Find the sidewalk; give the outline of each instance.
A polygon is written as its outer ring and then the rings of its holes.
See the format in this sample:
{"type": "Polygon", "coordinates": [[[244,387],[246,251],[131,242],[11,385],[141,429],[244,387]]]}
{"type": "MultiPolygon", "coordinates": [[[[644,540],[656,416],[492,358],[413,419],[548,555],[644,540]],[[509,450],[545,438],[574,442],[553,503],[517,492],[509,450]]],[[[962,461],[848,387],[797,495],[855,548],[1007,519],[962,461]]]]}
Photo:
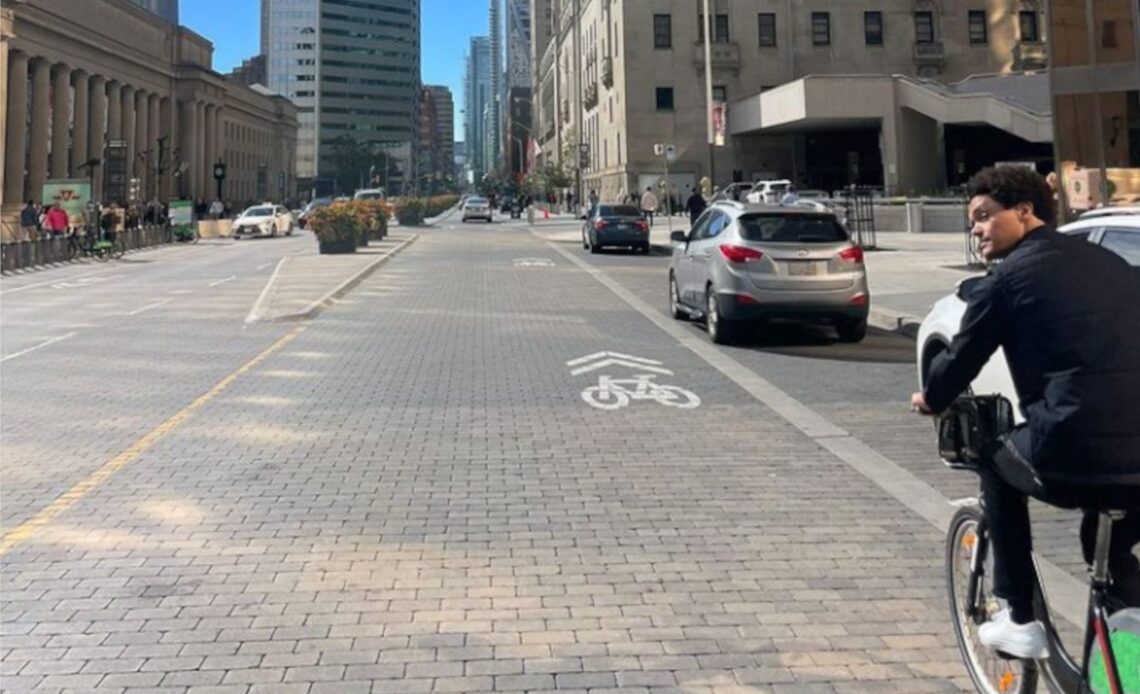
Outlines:
{"type": "MultiPolygon", "coordinates": [[[[953,233],[914,234],[903,232],[877,232],[877,250],[868,250],[865,257],[871,300],[870,324],[877,328],[900,332],[912,337],[916,335],[919,324],[936,301],[951,293],[962,279],[982,273],[983,269],[966,267],[965,234],[953,233]]],[[[540,235],[547,240],[566,243],[579,243],[581,238],[580,222],[566,215],[557,229],[542,229],[540,235]]],[[[658,253],[671,254],[668,218],[658,217],[651,231],[651,243],[658,253]]],[[[673,217],[673,231],[688,230],[688,218],[673,217]]]]}
{"type": "Polygon", "coordinates": [[[313,317],[336,299],[342,296],[418,237],[414,234],[403,233],[386,236],[382,241],[372,241],[367,247],[359,248],[355,254],[333,255],[320,255],[316,244],[305,251],[282,258],[247,318],[245,322],[299,320],[313,317]]]}

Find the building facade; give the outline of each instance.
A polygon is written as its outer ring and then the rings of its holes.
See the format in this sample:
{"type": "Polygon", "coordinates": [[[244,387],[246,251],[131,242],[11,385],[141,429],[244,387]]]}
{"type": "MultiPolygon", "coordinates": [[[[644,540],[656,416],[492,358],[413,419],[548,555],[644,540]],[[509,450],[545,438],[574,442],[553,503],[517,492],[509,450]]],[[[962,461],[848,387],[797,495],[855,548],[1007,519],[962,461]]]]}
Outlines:
{"type": "Polygon", "coordinates": [[[157,15],[166,21],[172,24],[179,24],[179,0],[130,0],[135,4],[157,15]]]}
{"type": "Polygon", "coordinates": [[[224,193],[229,200],[265,197],[282,200],[295,194],[296,108],[286,100],[232,83],[212,69],[212,43],[188,29],[171,24],[127,0],[90,0],[98,8],[77,18],[71,0],[26,0],[6,10],[2,51],[5,59],[3,89],[4,177],[0,205],[8,219],[26,199],[40,199],[45,181],[69,178],[92,179],[94,194],[109,203],[126,200],[126,180],[135,178],[138,199],[205,198],[214,196],[213,164],[222,160],[228,165],[224,193]],[[110,144],[123,154],[123,174],[104,176],[110,144]]]}
{"type": "Polygon", "coordinates": [[[488,170],[485,164],[487,160],[486,151],[491,145],[485,128],[486,116],[492,94],[492,62],[490,39],[486,37],[472,37],[468,54],[465,84],[465,135],[467,168],[469,173],[469,182],[479,181],[488,170]]]}
{"type": "Polygon", "coordinates": [[[1133,0],[1051,0],[1050,12],[1051,52],[1050,74],[1055,130],[1055,146],[1064,214],[1070,216],[1080,210],[1103,204],[1140,205],[1140,5],[1133,0]]]}
{"type": "Polygon", "coordinates": [[[531,15],[530,0],[507,0],[507,33],[506,100],[503,110],[505,121],[503,125],[504,160],[508,177],[514,181],[519,180],[525,171],[531,127],[530,117],[531,79],[531,15]]]}
{"type": "Polygon", "coordinates": [[[268,77],[265,55],[257,55],[243,61],[240,66],[235,68],[227,75],[227,79],[235,83],[250,87],[256,84],[267,87],[268,77]]]}
{"type": "Polygon", "coordinates": [[[454,100],[450,89],[442,85],[428,85],[424,88],[430,93],[436,114],[432,136],[433,146],[437,148],[431,173],[440,180],[454,180],[454,140],[455,136],[454,127],[454,100]]]}
{"type": "Polygon", "coordinates": [[[502,130],[503,124],[502,111],[505,98],[503,66],[503,51],[502,0],[490,0],[489,9],[489,29],[491,60],[491,90],[486,112],[484,113],[485,133],[488,145],[484,152],[483,166],[486,171],[494,171],[499,169],[502,158],[502,130]]]}
{"type": "Polygon", "coordinates": [[[326,175],[336,167],[332,157],[335,140],[346,136],[372,147],[386,150],[398,160],[402,175],[413,181],[417,164],[412,156],[418,137],[417,109],[420,97],[420,0],[386,0],[382,3],[335,0],[263,0],[263,17],[269,23],[265,36],[269,89],[292,100],[298,106],[300,125],[297,155],[298,175],[307,178],[326,175]]]}
{"type": "Polygon", "coordinates": [[[835,189],[853,183],[900,192],[946,187],[958,170],[976,166],[976,161],[962,161],[964,144],[982,136],[997,152],[1048,160],[1051,139],[1046,86],[1041,80],[988,80],[985,85],[959,83],[969,77],[1045,69],[1047,60],[1044,6],[1030,0],[883,0],[875,5],[829,0],[795,3],[773,0],[744,3],[712,0],[710,26],[714,101],[725,105],[723,145],[710,147],[704,66],[706,53],[699,4],[684,0],[638,3],[591,0],[534,0],[533,15],[551,8],[551,37],[534,69],[535,130],[539,138],[540,162],[556,161],[571,170],[583,156],[582,190],[594,189],[611,198],[660,183],[665,162],[654,152],[657,144],[674,144],[678,160],[670,165],[670,181],[678,193],[707,177],[717,186],[765,177],[788,177],[806,187],[835,189]],[[913,151],[944,158],[926,174],[901,159],[913,151]],[[872,91],[882,103],[858,99],[871,76],[882,78],[872,91]],[[828,76],[827,85],[800,82],[809,76],[828,76]],[[1017,121],[1016,133],[1002,128],[1001,119],[1017,121]],[[996,102],[1000,118],[985,115],[996,102]],[[914,92],[905,99],[895,94],[904,89],[914,92]],[[953,120],[965,109],[970,119],[953,120]],[[908,117],[918,107],[922,118],[908,117]]]}

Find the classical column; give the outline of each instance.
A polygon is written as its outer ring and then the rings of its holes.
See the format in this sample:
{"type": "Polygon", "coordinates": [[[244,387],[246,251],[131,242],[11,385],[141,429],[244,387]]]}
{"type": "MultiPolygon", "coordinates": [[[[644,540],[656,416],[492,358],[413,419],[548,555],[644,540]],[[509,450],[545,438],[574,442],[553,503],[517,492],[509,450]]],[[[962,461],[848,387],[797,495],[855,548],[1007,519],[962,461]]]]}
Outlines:
{"type": "Polygon", "coordinates": [[[50,174],[53,179],[67,178],[69,174],[70,125],[71,116],[70,109],[70,92],[71,70],[67,65],[57,64],[53,72],[52,89],[52,112],[50,174]]]}
{"type": "Polygon", "coordinates": [[[198,197],[197,181],[196,177],[197,167],[197,149],[195,139],[195,135],[197,128],[197,109],[194,101],[181,103],[182,111],[180,119],[180,143],[181,155],[179,159],[174,162],[176,169],[183,161],[189,166],[181,173],[178,188],[182,197],[193,199],[198,197]]]}
{"type": "Polygon", "coordinates": [[[212,176],[213,166],[216,160],[215,144],[216,130],[216,117],[217,107],[208,103],[205,108],[205,122],[204,126],[205,144],[204,160],[206,168],[206,180],[210,199],[216,196],[216,184],[212,176]]]}
{"type": "Polygon", "coordinates": [[[173,179],[171,175],[179,161],[176,152],[181,146],[178,138],[172,134],[177,132],[175,121],[176,115],[176,101],[171,97],[162,97],[159,101],[159,137],[163,139],[162,156],[158,161],[159,172],[156,189],[156,193],[160,200],[173,199],[178,191],[172,188],[173,179]]]}
{"type": "Polygon", "coordinates": [[[31,151],[28,166],[28,194],[38,200],[42,195],[42,188],[47,176],[47,165],[49,133],[48,129],[50,108],[51,70],[50,63],[43,59],[37,59],[33,65],[31,121],[31,151]]]}
{"type": "Polygon", "coordinates": [[[123,138],[122,121],[122,84],[116,81],[110,80],[107,85],[107,116],[106,135],[108,140],[123,138]]]}
{"type": "Polygon", "coordinates": [[[129,179],[135,176],[134,162],[137,149],[136,144],[136,88],[124,84],[121,91],[122,111],[122,124],[121,137],[126,141],[125,160],[125,175],[128,181],[127,187],[129,192],[129,179]]]}
{"type": "Polygon", "coordinates": [[[159,197],[159,178],[156,171],[159,164],[159,154],[158,139],[161,135],[160,114],[160,96],[152,93],[148,95],[147,111],[149,119],[147,130],[148,136],[147,149],[152,150],[148,162],[146,197],[151,198],[159,197]]]}
{"type": "Polygon", "coordinates": [[[149,159],[152,155],[152,146],[149,135],[150,118],[149,113],[149,95],[141,90],[137,90],[135,96],[135,128],[134,137],[136,154],[132,168],[139,180],[139,200],[147,200],[148,170],[149,159]]]}
{"type": "Polygon", "coordinates": [[[89,111],[87,149],[87,159],[100,159],[100,165],[95,168],[93,199],[102,201],[103,182],[104,178],[102,160],[104,156],[105,139],[106,135],[108,102],[107,97],[107,82],[105,77],[98,75],[93,75],[89,81],[89,111]]]}
{"type": "MultiPolygon", "coordinates": [[[[214,132],[211,167],[213,163],[223,159],[224,146],[223,113],[223,107],[217,105],[214,112],[214,132]]],[[[223,196],[225,196],[225,190],[223,190],[223,196]]]]}
{"type": "Polygon", "coordinates": [[[84,70],[77,70],[72,73],[74,92],[74,112],[72,134],[72,151],[69,171],[69,175],[74,178],[89,178],[88,170],[78,168],[88,160],[88,132],[90,115],[89,102],[89,76],[84,70]]]}
{"type": "Polygon", "coordinates": [[[208,183],[207,172],[210,165],[206,161],[205,122],[205,103],[200,101],[195,103],[195,120],[194,137],[195,159],[196,164],[194,180],[197,194],[204,199],[208,199],[210,195],[210,189],[208,183]]]}
{"type": "Polygon", "coordinates": [[[16,51],[9,51],[9,68],[7,76],[7,125],[5,141],[3,198],[6,205],[22,205],[29,198],[39,198],[36,194],[25,195],[24,189],[27,127],[28,54],[16,51]]]}

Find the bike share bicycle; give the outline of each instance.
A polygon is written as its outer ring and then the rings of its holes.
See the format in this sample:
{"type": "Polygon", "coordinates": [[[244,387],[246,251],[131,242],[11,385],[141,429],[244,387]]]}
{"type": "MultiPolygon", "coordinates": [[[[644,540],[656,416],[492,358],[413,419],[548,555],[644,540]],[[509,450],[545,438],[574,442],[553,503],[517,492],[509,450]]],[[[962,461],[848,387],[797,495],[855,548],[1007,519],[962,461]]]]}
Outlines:
{"type": "MultiPolygon", "coordinates": [[[[1036,691],[1039,679],[1043,679],[1051,691],[1066,694],[1140,694],[1140,608],[1129,607],[1110,613],[1107,596],[1110,579],[1107,566],[1112,524],[1124,517],[1125,510],[1104,508],[1096,509],[1099,516],[1096,545],[1090,578],[1088,611],[1080,661],[1066,651],[1053,621],[1039,571],[1034,563],[1034,613],[1046,628],[1049,655],[1037,660],[1012,660],[980,643],[977,629],[1002,609],[992,592],[992,558],[989,554],[989,535],[982,509],[983,499],[970,499],[957,503],[960,507],[951,520],[947,536],[946,565],[950,610],[958,645],[972,680],[979,692],[986,694],[1027,694],[1036,691]]],[[[1013,427],[1013,411],[1009,401],[1000,396],[963,396],[938,421],[939,454],[949,467],[977,473],[985,446],[1013,427]]]]}
{"type": "Polygon", "coordinates": [[[91,257],[103,261],[122,258],[125,253],[125,246],[122,240],[114,231],[109,229],[105,230],[98,213],[98,208],[92,203],[88,207],[85,217],[84,233],[80,234],[74,229],[67,235],[67,260],[72,260],[81,255],[91,257]]]}

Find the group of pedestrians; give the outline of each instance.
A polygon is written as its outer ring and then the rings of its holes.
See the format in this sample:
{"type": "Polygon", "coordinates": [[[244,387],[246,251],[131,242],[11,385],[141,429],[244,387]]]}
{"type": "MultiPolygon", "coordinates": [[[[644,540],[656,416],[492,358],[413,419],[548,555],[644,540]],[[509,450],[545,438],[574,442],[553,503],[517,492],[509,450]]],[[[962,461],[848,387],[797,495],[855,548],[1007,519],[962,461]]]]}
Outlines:
{"type": "MultiPolygon", "coordinates": [[[[20,212],[19,221],[19,240],[28,241],[65,236],[74,229],[81,229],[88,226],[86,218],[76,223],[60,203],[54,203],[49,206],[45,206],[33,200],[28,200],[20,212]]],[[[121,222],[123,229],[131,229],[146,226],[160,226],[165,224],[169,218],[169,205],[154,199],[145,203],[137,203],[126,205],[98,205],[99,226],[106,226],[104,220],[109,217],[114,220],[115,227],[121,222]]]]}

